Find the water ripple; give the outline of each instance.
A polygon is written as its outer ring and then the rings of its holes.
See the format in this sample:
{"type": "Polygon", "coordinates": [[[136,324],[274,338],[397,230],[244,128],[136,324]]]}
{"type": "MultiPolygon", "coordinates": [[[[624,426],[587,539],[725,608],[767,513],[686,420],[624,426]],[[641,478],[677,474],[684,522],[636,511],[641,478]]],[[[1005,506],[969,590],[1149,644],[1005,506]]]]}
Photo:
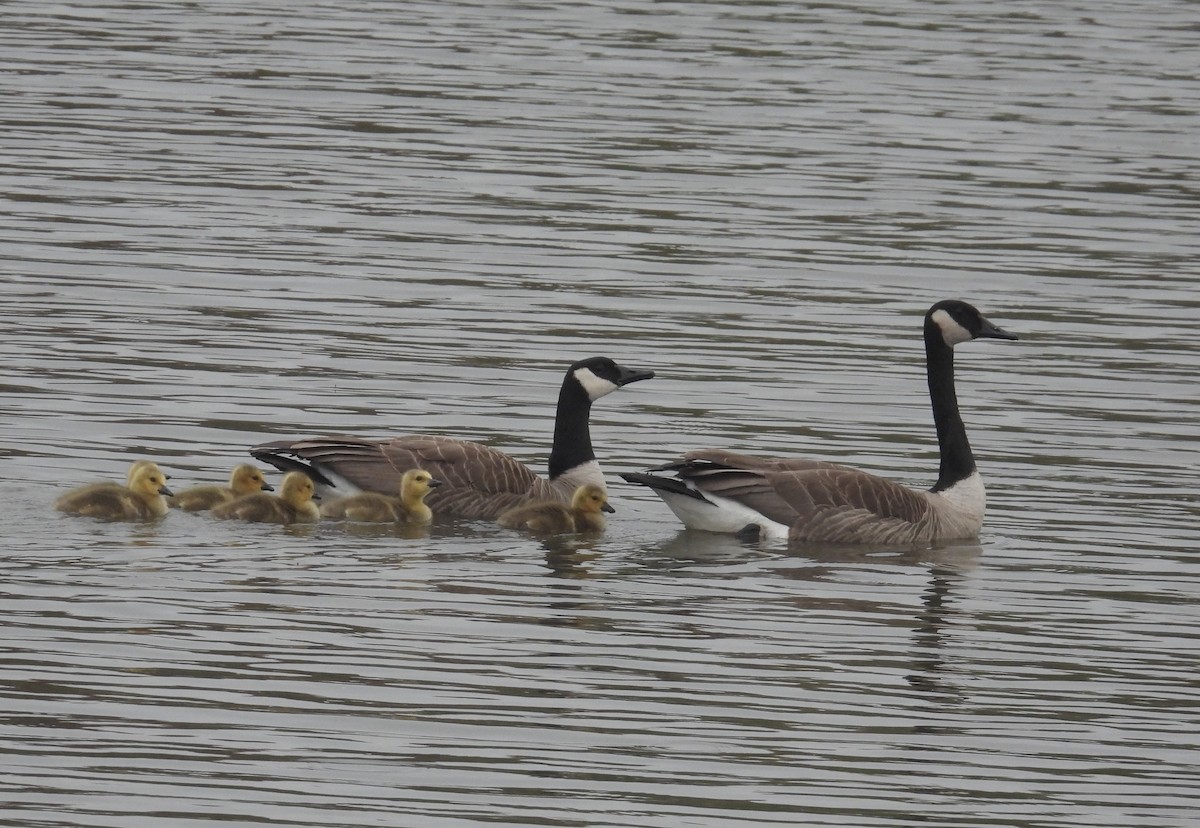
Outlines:
{"type": "Polygon", "coordinates": [[[964,2],[898,5],[577,4],[283,4],[8,4],[0,30],[5,336],[3,529],[4,824],[73,825],[525,825],[1174,826],[1194,822],[1197,491],[1195,322],[1197,70],[1189,4],[1090,3],[1001,10],[964,2]],[[240,527],[175,513],[157,526],[98,524],[51,511],[62,487],[120,476],[133,458],[156,456],[178,485],[221,480],[250,445],[277,434],[441,432],[484,440],[544,468],[563,365],[599,352],[659,374],[595,405],[594,442],[609,476],[706,445],[838,459],[914,485],[930,485],[937,463],[917,326],[932,300],[966,297],[1022,340],[960,348],[958,390],[990,499],[980,540],[928,550],[780,549],[683,532],[654,495],[613,481],[616,515],[602,540],[546,544],[482,523],[447,524],[420,538],[386,529],[240,527]]]}

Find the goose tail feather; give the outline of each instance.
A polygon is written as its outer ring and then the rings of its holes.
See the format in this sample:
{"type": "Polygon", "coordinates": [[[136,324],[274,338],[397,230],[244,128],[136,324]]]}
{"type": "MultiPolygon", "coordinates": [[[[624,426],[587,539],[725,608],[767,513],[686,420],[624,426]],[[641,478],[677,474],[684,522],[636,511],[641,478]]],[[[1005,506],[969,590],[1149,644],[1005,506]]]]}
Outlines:
{"type": "MultiPolygon", "coordinates": [[[[626,472],[619,475],[628,482],[645,486],[657,492],[687,496],[708,503],[712,503],[701,492],[680,479],[665,477],[648,472],[626,472]]],[[[666,467],[657,468],[650,471],[661,471],[672,470],[668,467],[676,464],[670,464],[666,467]]]]}

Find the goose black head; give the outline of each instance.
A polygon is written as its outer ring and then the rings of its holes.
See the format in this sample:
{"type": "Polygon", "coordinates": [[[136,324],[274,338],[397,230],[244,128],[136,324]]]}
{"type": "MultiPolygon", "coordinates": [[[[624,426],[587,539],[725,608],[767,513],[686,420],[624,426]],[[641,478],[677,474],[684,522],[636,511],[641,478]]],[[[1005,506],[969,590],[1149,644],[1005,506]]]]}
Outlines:
{"type": "Polygon", "coordinates": [[[634,369],[623,366],[606,357],[597,356],[578,361],[569,367],[567,374],[577,382],[587,395],[590,400],[594,401],[630,383],[655,377],[654,371],[634,369]]]}
{"type": "Polygon", "coordinates": [[[936,328],[945,344],[951,348],[957,344],[979,338],[991,338],[1007,340],[1018,340],[1017,336],[1002,329],[990,322],[973,306],[961,300],[943,300],[933,305],[926,315],[926,328],[932,325],[936,328]]]}

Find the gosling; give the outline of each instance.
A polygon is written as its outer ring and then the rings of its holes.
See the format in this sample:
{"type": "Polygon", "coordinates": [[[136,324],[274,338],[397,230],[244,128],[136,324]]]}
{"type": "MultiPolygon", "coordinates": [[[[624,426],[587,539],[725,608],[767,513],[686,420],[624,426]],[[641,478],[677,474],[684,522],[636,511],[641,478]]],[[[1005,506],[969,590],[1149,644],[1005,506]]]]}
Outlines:
{"type": "Polygon", "coordinates": [[[517,506],[501,514],[497,520],[501,526],[514,529],[524,529],[539,535],[549,535],[580,532],[599,532],[604,530],[606,523],[603,513],[616,511],[608,504],[605,490],[594,484],[581,485],[574,491],[570,506],[552,501],[543,501],[517,506]]]}
{"type": "MultiPolygon", "coordinates": [[[[134,461],[130,466],[127,472],[126,482],[123,484],[113,481],[106,481],[89,484],[86,488],[98,490],[104,488],[116,489],[119,490],[127,487],[132,488],[138,470],[147,466],[157,466],[153,461],[143,459],[143,460],[134,461]]],[[[164,479],[169,481],[171,476],[164,473],[164,479]]]]}
{"type": "Polygon", "coordinates": [[[279,496],[261,492],[245,495],[228,503],[219,504],[210,510],[210,514],[217,518],[286,525],[297,523],[311,523],[319,520],[319,509],[314,501],[315,488],[312,480],[302,472],[290,472],[283,477],[279,496]]]}
{"type": "Polygon", "coordinates": [[[172,500],[170,505],[188,512],[207,511],[218,505],[231,502],[240,497],[262,491],[274,491],[273,487],[267,483],[261,470],[250,464],[239,464],[232,469],[228,486],[208,485],[195,486],[180,492],[172,500]]]}
{"type": "Polygon", "coordinates": [[[142,460],[134,463],[130,468],[125,486],[109,482],[92,484],[75,489],[60,496],[55,503],[55,509],[68,514],[92,517],[110,521],[147,521],[163,517],[168,511],[167,497],[173,495],[166,483],[166,476],[154,462],[142,460]]]}
{"type": "Polygon", "coordinates": [[[321,506],[321,515],[326,518],[368,522],[392,522],[421,525],[431,523],[433,516],[432,509],[423,501],[430,491],[442,484],[424,469],[409,469],[401,478],[399,497],[394,497],[374,492],[364,492],[340,498],[321,506]]]}

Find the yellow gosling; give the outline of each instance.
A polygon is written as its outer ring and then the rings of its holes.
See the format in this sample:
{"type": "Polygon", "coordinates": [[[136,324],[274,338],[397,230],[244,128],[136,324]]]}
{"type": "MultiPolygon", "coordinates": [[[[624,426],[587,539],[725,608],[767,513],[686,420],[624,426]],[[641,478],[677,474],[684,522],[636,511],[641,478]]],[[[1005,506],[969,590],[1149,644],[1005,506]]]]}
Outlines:
{"type": "Polygon", "coordinates": [[[168,510],[166,497],[172,494],[166,484],[166,476],[154,462],[144,460],[135,462],[131,467],[127,476],[128,485],[124,486],[110,482],[93,484],[75,489],[59,497],[55,504],[56,509],[68,514],[92,517],[113,521],[147,521],[162,517],[168,510]]]}
{"type": "Polygon", "coordinates": [[[243,463],[235,466],[231,473],[228,486],[204,485],[189,488],[175,495],[170,505],[188,512],[206,511],[218,505],[231,502],[240,497],[262,491],[274,491],[273,487],[267,483],[261,470],[250,464],[243,463]]]}
{"type": "MultiPolygon", "coordinates": [[[[155,461],[143,460],[133,461],[128,470],[126,482],[123,484],[113,481],[98,482],[93,484],[89,484],[88,488],[98,489],[105,488],[117,489],[128,488],[132,488],[136,473],[140,468],[148,466],[153,466],[157,467],[155,461]]],[[[170,481],[170,475],[164,474],[164,479],[170,481]]]]}
{"type": "Polygon", "coordinates": [[[394,522],[410,524],[429,524],[434,514],[424,500],[431,490],[442,484],[424,469],[410,469],[404,473],[401,479],[399,497],[394,497],[373,492],[364,492],[337,499],[321,506],[321,515],[327,518],[366,522],[394,522]]]}
{"type": "Polygon", "coordinates": [[[500,515],[497,523],[507,528],[524,529],[539,535],[548,535],[579,532],[601,532],[607,524],[603,513],[616,511],[608,504],[605,490],[591,483],[577,488],[573,494],[570,506],[551,501],[536,502],[515,507],[500,515]]]}
{"type": "MultiPolygon", "coordinates": [[[[142,468],[147,467],[159,468],[153,460],[141,460],[135,461],[130,465],[127,476],[126,486],[132,488],[138,471],[142,468]]],[[[164,479],[169,480],[169,475],[164,475],[164,479]]]]}
{"type": "Polygon", "coordinates": [[[315,488],[312,480],[302,472],[289,472],[283,478],[278,496],[262,492],[245,495],[231,502],[218,505],[209,513],[218,518],[288,525],[295,523],[309,523],[318,521],[320,516],[318,507],[314,502],[315,488]]]}

